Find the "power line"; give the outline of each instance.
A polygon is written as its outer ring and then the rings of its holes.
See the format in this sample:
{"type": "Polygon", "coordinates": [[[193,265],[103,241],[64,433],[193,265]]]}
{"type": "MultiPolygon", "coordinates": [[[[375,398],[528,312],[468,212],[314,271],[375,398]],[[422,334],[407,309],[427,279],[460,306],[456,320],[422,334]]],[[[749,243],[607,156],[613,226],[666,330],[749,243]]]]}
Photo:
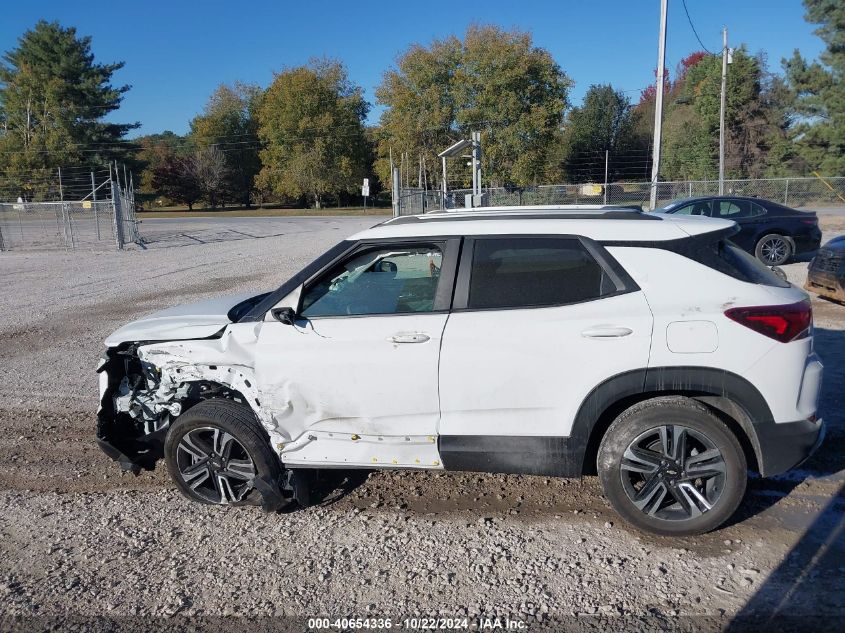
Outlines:
{"type": "Polygon", "coordinates": [[[711,55],[716,55],[708,49],[703,43],[696,30],[691,18],[686,4],[686,0],[682,0],[683,7],[690,26],[699,44],[707,53],[711,55]]]}

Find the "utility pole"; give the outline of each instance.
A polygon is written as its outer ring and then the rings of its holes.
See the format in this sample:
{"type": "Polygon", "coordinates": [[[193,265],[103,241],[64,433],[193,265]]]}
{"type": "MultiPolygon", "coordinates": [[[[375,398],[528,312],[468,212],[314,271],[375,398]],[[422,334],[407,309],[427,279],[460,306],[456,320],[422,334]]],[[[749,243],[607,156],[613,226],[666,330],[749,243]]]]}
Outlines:
{"type": "Polygon", "coordinates": [[[481,162],[480,158],[481,146],[480,138],[481,134],[478,130],[471,132],[472,151],[471,156],[472,177],[473,195],[480,196],[482,187],[481,174],[481,162]]]}
{"type": "Polygon", "coordinates": [[[392,178],[392,197],[393,217],[399,217],[401,210],[401,201],[400,197],[401,181],[400,168],[393,167],[391,176],[392,178]]]}
{"type": "Polygon", "coordinates": [[[719,195],[724,195],[725,139],[725,127],[726,93],[727,69],[729,58],[729,53],[727,35],[727,28],[723,27],[723,34],[722,69],[721,82],[720,113],[719,148],[719,195]]]}
{"type": "Polygon", "coordinates": [[[654,210],[657,203],[657,186],[660,164],[662,128],[662,118],[664,83],[665,51],[667,20],[668,0],[661,0],[661,10],[656,89],[655,116],[653,147],[650,210],[654,210]]]}

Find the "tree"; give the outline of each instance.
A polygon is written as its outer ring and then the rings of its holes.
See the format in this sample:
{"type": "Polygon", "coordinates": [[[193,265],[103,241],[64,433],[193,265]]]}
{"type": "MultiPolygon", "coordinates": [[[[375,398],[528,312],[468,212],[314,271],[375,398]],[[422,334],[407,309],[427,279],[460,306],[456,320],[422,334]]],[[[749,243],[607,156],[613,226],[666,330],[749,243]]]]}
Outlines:
{"type": "Polygon", "coordinates": [[[819,170],[830,175],[840,175],[845,173],[845,4],[834,0],[804,0],[805,18],[808,22],[819,25],[815,32],[826,43],[826,50],[821,54],[818,62],[808,63],[796,50],[791,58],[783,61],[787,83],[794,96],[792,114],[796,122],[790,130],[800,153],[811,169],[819,170]]]}
{"type": "MultiPolygon", "coordinates": [[[[668,95],[663,133],[664,141],[661,177],[668,179],[714,179],[718,173],[721,79],[721,56],[693,54],[686,59],[691,61],[683,66],[668,95]]],[[[771,149],[784,139],[785,122],[775,107],[779,100],[777,80],[768,74],[764,55],[750,56],[743,46],[734,50],[727,77],[726,104],[726,138],[725,159],[727,176],[736,178],[763,177],[773,168],[771,149]]]]}
{"type": "Polygon", "coordinates": [[[262,165],[257,181],[259,187],[274,194],[296,198],[308,196],[320,209],[326,196],[356,191],[369,170],[364,122],[368,109],[360,88],[350,82],[345,68],[340,62],[325,60],[312,60],[308,65],[286,70],[278,74],[262,99],[258,112],[258,134],[264,146],[260,153],[262,165]]]}
{"type": "Polygon", "coordinates": [[[155,173],[170,160],[185,153],[186,143],[186,138],[169,131],[165,131],[159,134],[152,134],[139,137],[134,141],[138,148],[135,158],[135,169],[140,175],[137,182],[136,197],[141,201],[148,201],[164,196],[153,184],[155,173]]]}
{"type": "Polygon", "coordinates": [[[193,210],[193,205],[203,196],[202,187],[200,182],[187,159],[178,157],[173,152],[164,157],[162,161],[152,168],[150,183],[151,188],[159,195],[163,196],[172,202],[183,203],[187,205],[189,210],[193,210]]]}
{"type": "Polygon", "coordinates": [[[18,46],[4,55],[0,71],[0,170],[17,183],[24,196],[38,195],[37,184],[45,173],[53,173],[55,167],[102,163],[124,157],[130,148],[122,141],[126,133],[139,125],[104,122],[105,116],[118,108],[129,86],[114,87],[111,83],[112,76],[124,63],[95,64],[90,37],[78,37],[74,28],[65,28],[54,22],[39,21],[33,29],[27,31],[19,38],[18,46]]]}
{"type": "Polygon", "coordinates": [[[593,85],[587,91],[582,106],[573,108],[568,114],[563,139],[565,171],[570,180],[599,182],[604,178],[605,152],[621,159],[609,164],[609,177],[611,181],[642,176],[637,161],[632,162],[626,152],[644,149],[643,141],[635,136],[635,115],[632,104],[624,93],[615,91],[610,85],[593,85]]]}
{"type": "Polygon", "coordinates": [[[550,152],[558,136],[571,82],[546,50],[534,47],[530,34],[518,31],[506,31],[494,26],[470,26],[462,41],[455,37],[435,41],[428,47],[413,45],[399,59],[395,68],[388,70],[376,92],[379,103],[387,107],[380,119],[378,172],[383,181],[390,182],[388,159],[391,149],[395,157],[405,153],[415,165],[421,157],[437,176],[437,153],[475,130],[482,131],[484,177],[501,184],[528,184],[544,181],[548,170],[550,152]]]}
{"type": "Polygon", "coordinates": [[[255,178],[261,167],[258,151],[258,136],[257,107],[263,91],[257,86],[237,83],[232,86],[221,84],[211,96],[202,114],[194,118],[191,124],[191,138],[197,146],[216,146],[224,154],[227,176],[223,188],[223,198],[249,207],[255,178]]]}
{"type": "Polygon", "coordinates": [[[197,148],[193,153],[182,161],[184,173],[189,180],[196,183],[205,199],[209,202],[209,206],[213,209],[217,207],[224,189],[225,184],[229,175],[224,154],[217,146],[203,146],[197,148]]]}

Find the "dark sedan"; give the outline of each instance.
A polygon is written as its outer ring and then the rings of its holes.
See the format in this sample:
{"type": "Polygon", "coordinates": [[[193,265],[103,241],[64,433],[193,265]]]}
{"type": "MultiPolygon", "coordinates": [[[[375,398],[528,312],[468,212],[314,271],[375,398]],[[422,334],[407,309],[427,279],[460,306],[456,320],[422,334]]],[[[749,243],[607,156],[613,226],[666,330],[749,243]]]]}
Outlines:
{"type": "Polygon", "coordinates": [[[808,277],[805,288],[822,296],[840,301],[845,301],[845,236],[841,236],[831,240],[820,249],[809,265],[808,277]]]}
{"type": "Polygon", "coordinates": [[[768,266],[777,266],[787,263],[793,255],[815,251],[820,247],[821,234],[816,213],[799,211],[778,203],[758,198],[734,196],[711,196],[677,200],[656,211],[669,214],[701,215],[737,221],[741,231],[731,238],[739,247],[754,255],[768,266]]]}

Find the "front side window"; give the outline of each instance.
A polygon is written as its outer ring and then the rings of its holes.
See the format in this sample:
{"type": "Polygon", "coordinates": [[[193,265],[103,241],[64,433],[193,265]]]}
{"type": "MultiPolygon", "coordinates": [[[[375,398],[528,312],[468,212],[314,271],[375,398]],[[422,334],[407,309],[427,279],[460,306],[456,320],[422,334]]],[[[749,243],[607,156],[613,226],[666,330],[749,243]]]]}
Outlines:
{"type": "Polygon", "coordinates": [[[357,252],[348,259],[333,268],[304,291],[300,313],[303,317],[341,316],[429,312],[433,310],[442,262],[442,251],[435,245],[376,248],[357,252]]]}
{"type": "Polygon", "coordinates": [[[672,213],[678,215],[702,215],[706,216],[710,214],[710,208],[708,202],[699,201],[694,203],[688,204],[673,210],[672,213]]]}
{"type": "Polygon", "coordinates": [[[577,239],[548,237],[517,237],[513,238],[481,238],[476,240],[473,253],[467,307],[471,309],[508,308],[562,305],[597,298],[615,291],[616,287],[599,264],[577,239]]]}

